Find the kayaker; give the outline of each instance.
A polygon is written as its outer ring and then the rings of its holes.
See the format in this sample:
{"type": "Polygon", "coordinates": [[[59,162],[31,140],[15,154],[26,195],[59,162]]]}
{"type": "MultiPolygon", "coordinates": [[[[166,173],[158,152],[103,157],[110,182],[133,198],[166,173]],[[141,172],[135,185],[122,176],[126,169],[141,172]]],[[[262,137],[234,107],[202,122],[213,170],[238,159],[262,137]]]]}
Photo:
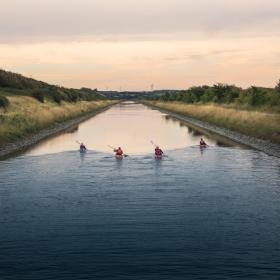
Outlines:
{"type": "Polygon", "coordinates": [[[80,145],[80,150],[82,151],[86,151],[87,150],[86,146],[82,143],[80,145]]]}
{"type": "Polygon", "coordinates": [[[114,153],[115,152],[117,157],[122,157],[123,156],[123,152],[121,148],[121,147],[116,148],[118,149],[114,149],[114,153]]]}
{"type": "Polygon", "coordinates": [[[206,147],[207,146],[208,146],[206,142],[205,142],[203,138],[201,138],[200,142],[200,146],[206,147]]]}
{"type": "Polygon", "coordinates": [[[163,155],[163,151],[157,146],[155,149],[155,156],[157,157],[161,157],[163,155]]]}

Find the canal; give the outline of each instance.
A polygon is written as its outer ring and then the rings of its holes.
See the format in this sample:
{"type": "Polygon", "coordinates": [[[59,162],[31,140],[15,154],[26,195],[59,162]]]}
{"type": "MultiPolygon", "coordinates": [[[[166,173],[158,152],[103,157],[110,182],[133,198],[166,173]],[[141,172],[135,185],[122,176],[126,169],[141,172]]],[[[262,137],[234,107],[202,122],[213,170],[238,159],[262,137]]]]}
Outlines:
{"type": "Polygon", "coordinates": [[[116,105],[103,113],[81,124],[71,131],[49,138],[20,155],[0,162],[0,279],[140,279],[280,279],[280,159],[257,151],[240,147],[209,134],[198,131],[165,114],[142,105],[128,102],[116,105]],[[121,146],[129,156],[123,160],[116,160],[109,146],[121,146]],[[165,151],[166,156],[161,160],[154,160],[152,140],[165,151]],[[79,154],[77,141],[83,142],[90,148],[86,154],[79,154]],[[197,145],[202,136],[211,147],[201,151],[197,145]]]}

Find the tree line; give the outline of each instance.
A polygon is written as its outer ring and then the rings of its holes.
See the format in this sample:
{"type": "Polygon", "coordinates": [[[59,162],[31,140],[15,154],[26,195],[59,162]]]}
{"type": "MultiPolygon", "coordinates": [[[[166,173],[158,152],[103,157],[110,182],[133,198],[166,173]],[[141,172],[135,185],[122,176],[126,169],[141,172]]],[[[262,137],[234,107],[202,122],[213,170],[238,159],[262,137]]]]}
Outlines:
{"type": "Polygon", "coordinates": [[[171,101],[177,101],[186,103],[190,104],[201,103],[208,103],[229,104],[233,103],[246,105],[251,106],[267,106],[271,107],[276,106],[280,106],[280,79],[275,87],[276,88],[265,88],[253,86],[247,89],[242,89],[242,88],[231,85],[219,83],[212,86],[198,86],[192,87],[186,90],[173,93],[167,93],[161,96],[152,99],[166,102],[171,101]]]}
{"type": "Polygon", "coordinates": [[[78,89],[68,88],[62,87],[55,85],[51,85],[47,83],[23,76],[23,75],[3,70],[0,69],[0,107],[7,107],[9,104],[9,102],[5,95],[25,95],[30,96],[34,98],[43,103],[47,100],[52,101],[59,104],[63,101],[68,102],[87,101],[100,100],[105,99],[105,96],[99,93],[97,89],[84,88],[78,89]]]}

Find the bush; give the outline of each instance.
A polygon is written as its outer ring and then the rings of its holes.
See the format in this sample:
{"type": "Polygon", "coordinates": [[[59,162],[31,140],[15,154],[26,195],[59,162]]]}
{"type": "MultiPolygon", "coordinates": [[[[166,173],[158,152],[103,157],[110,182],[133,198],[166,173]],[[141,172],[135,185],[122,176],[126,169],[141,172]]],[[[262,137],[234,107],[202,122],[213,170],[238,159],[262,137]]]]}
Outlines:
{"type": "Polygon", "coordinates": [[[213,101],[217,103],[230,103],[232,102],[239,96],[239,92],[240,90],[234,86],[225,84],[218,83],[220,84],[215,84],[213,87],[214,96],[213,101]]]}
{"type": "Polygon", "coordinates": [[[169,92],[155,99],[166,102],[171,101],[179,101],[190,104],[203,103],[208,103],[231,104],[236,103],[247,106],[266,107],[276,107],[280,105],[280,79],[275,88],[266,88],[253,86],[245,90],[232,85],[223,84],[219,83],[212,86],[199,86],[190,88],[187,90],[173,93],[169,92]]]}
{"type": "Polygon", "coordinates": [[[73,91],[68,91],[70,92],[67,92],[68,101],[71,102],[75,103],[76,102],[78,101],[79,97],[80,97],[78,93],[73,91]]]}
{"type": "Polygon", "coordinates": [[[254,86],[253,86],[247,90],[248,105],[255,106],[263,105],[265,102],[265,92],[260,88],[258,88],[254,86]]]}
{"type": "Polygon", "coordinates": [[[4,96],[0,96],[0,108],[3,107],[1,108],[6,108],[9,104],[9,100],[4,96]]]}
{"type": "Polygon", "coordinates": [[[32,89],[40,87],[46,86],[47,84],[43,82],[35,80],[31,78],[25,77],[19,74],[14,73],[2,70],[1,68],[0,70],[0,87],[6,87],[20,89],[32,89]]]}
{"type": "Polygon", "coordinates": [[[36,90],[32,93],[32,97],[36,99],[42,103],[44,103],[44,101],[45,95],[44,90],[37,89],[39,90],[36,90]]]}
{"type": "Polygon", "coordinates": [[[50,89],[49,91],[48,89],[48,95],[52,100],[58,104],[60,104],[63,99],[63,98],[62,94],[58,91],[54,89],[50,89]]]}

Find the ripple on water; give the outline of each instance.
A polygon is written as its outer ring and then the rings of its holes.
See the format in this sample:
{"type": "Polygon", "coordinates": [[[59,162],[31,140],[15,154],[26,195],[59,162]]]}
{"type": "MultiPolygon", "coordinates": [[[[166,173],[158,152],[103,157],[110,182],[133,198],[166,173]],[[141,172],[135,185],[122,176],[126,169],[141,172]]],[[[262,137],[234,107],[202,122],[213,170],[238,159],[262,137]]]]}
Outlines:
{"type": "Polygon", "coordinates": [[[68,152],[39,156],[24,156],[0,162],[0,241],[0,279],[187,279],[229,279],[239,277],[249,279],[275,279],[279,276],[280,248],[280,160],[255,151],[230,148],[212,147],[202,152],[197,148],[192,147],[167,152],[167,157],[160,161],[154,159],[153,155],[131,156],[120,162],[107,153],[89,152],[82,156],[76,152],[68,152]]]}

